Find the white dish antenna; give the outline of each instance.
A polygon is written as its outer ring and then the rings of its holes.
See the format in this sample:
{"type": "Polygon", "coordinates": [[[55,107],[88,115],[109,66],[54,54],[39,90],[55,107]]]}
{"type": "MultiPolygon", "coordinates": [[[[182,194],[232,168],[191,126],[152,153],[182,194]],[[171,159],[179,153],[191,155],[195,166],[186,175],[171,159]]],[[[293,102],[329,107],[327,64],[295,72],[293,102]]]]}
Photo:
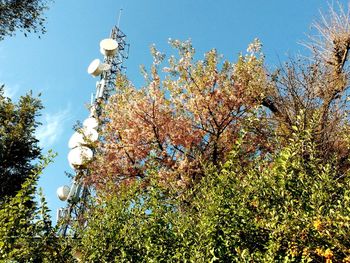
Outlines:
{"type": "Polygon", "coordinates": [[[82,131],[84,135],[86,138],[87,139],[92,142],[96,142],[98,139],[98,133],[95,129],[91,128],[85,126],[82,131]]]}
{"type": "Polygon", "coordinates": [[[81,165],[85,164],[93,158],[93,153],[91,149],[85,146],[78,146],[70,151],[68,155],[68,159],[70,166],[74,169],[78,166],[83,166],[81,165]]]}
{"type": "Polygon", "coordinates": [[[85,143],[83,134],[79,132],[75,132],[71,137],[68,143],[69,148],[72,148],[70,149],[83,145],[85,143]]]}
{"type": "Polygon", "coordinates": [[[90,118],[85,119],[83,123],[83,126],[87,128],[86,129],[90,130],[95,129],[98,127],[98,123],[97,119],[93,117],[88,117],[90,118]]]}
{"type": "Polygon", "coordinates": [[[90,64],[87,71],[88,71],[88,73],[94,77],[96,77],[100,75],[105,71],[107,71],[112,67],[109,64],[101,63],[102,62],[98,59],[94,59],[90,64]]]}
{"type": "Polygon", "coordinates": [[[84,121],[84,124],[87,120],[86,124],[82,130],[78,131],[75,132],[71,137],[68,143],[68,147],[72,149],[76,147],[77,147],[88,144],[90,142],[96,142],[98,139],[98,132],[93,128],[92,127],[97,124],[91,119],[95,119],[96,123],[98,121],[94,118],[89,118],[84,121]]]}
{"type": "Polygon", "coordinates": [[[70,192],[70,187],[66,185],[59,187],[56,192],[58,197],[61,201],[63,201],[67,200],[68,196],[70,192]]]}
{"type": "Polygon", "coordinates": [[[100,51],[103,55],[108,56],[114,56],[116,53],[118,49],[118,44],[116,40],[109,38],[105,39],[103,39],[100,43],[100,51]]]}

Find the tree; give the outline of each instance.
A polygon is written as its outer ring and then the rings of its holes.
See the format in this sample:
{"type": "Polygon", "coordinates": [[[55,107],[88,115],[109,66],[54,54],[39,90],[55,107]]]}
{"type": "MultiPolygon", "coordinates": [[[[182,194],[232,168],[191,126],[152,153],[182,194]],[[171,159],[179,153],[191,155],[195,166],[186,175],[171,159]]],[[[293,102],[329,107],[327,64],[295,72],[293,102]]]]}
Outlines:
{"type": "Polygon", "coordinates": [[[255,41],[248,49],[248,55],[241,55],[236,63],[219,62],[216,50],[208,51],[203,61],[193,62],[194,51],[189,42],[171,41],[179,51],[179,58],[171,57],[164,73],[159,73],[159,65],[164,56],[156,50],[151,49],[155,59],[149,76],[145,70],[147,85],[139,90],[122,77],[118,80],[116,93],[106,107],[103,118],[102,140],[98,146],[96,161],[91,166],[91,181],[100,187],[94,208],[89,210],[87,227],[81,234],[82,240],[76,244],[86,262],[276,262],[350,262],[349,173],[349,123],[347,90],[349,86],[349,71],[348,64],[350,17],[341,7],[338,15],[332,8],[329,17],[324,16],[316,26],[322,36],[308,43],[314,53],[306,60],[298,58],[288,62],[271,74],[264,66],[259,42],[255,41]]]}
{"type": "Polygon", "coordinates": [[[309,57],[292,60],[279,68],[271,77],[271,85],[263,92],[267,95],[262,99],[262,105],[268,109],[271,114],[271,118],[275,125],[278,133],[287,141],[295,127],[303,123],[308,123],[309,127],[313,134],[313,139],[316,143],[322,158],[333,158],[336,152],[338,160],[345,169],[349,166],[348,158],[349,150],[347,146],[348,120],[348,111],[349,101],[347,92],[349,87],[349,57],[350,41],[349,37],[350,31],[350,15],[339,3],[337,11],[333,6],[328,14],[322,14],[319,22],[315,22],[313,26],[317,34],[310,36],[310,40],[304,44],[314,53],[309,57]]]}
{"type": "Polygon", "coordinates": [[[306,59],[300,58],[292,59],[272,73],[265,66],[260,42],[256,39],[248,48],[248,54],[240,55],[236,63],[222,60],[216,49],[205,53],[204,60],[194,61],[195,51],[190,42],[171,41],[171,45],[178,50],[178,56],[171,56],[166,67],[159,71],[165,56],[152,47],[154,61],[149,74],[143,67],[146,84],[143,88],[137,89],[125,78],[121,76],[117,83],[117,90],[106,107],[102,122],[106,124],[102,132],[103,141],[97,146],[98,154],[92,168],[92,176],[87,179],[98,185],[106,185],[106,181],[114,181],[117,186],[120,181],[131,181],[137,178],[147,182],[148,167],[158,167],[159,179],[171,188],[191,185],[203,177],[203,164],[210,162],[220,167],[242,130],[251,138],[246,142],[242,164],[259,155],[271,154],[279,148],[287,145],[292,133],[301,123],[307,124],[319,149],[318,154],[327,159],[331,160],[336,152],[338,162],[346,169],[350,164],[348,160],[347,134],[349,130],[347,110],[349,102],[347,95],[349,69],[347,65],[348,60],[350,25],[349,16],[340,5],[339,14],[332,8],[329,15],[323,15],[321,21],[314,26],[319,32],[319,38],[312,37],[307,45],[314,52],[306,59]]]}
{"type": "Polygon", "coordinates": [[[334,162],[328,162],[318,158],[317,147],[312,141],[312,134],[309,130],[301,128],[293,134],[287,146],[267,159],[259,158],[245,166],[241,165],[240,155],[245,140],[244,136],[239,140],[220,171],[214,166],[208,167],[202,180],[192,188],[185,189],[180,197],[171,195],[163,185],[159,184],[156,170],[147,187],[140,187],[142,182],[120,186],[118,195],[100,195],[95,208],[88,218],[87,227],[81,233],[81,241],[77,246],[81,252],[83,262],[330,262],[349,262],[350,230],[349,205],[350,199],[350,178],[347,173],[343,178],[338,178],[339,166],[334,162]],[[188,196],[192,196],[191,207],[182,210],[182,200],[187,200],[188,196]],[[306,150],[311,156],[306,160],[303,156],[306,150]],[[197,193],[193,199],[193,191],[197,193]]]}
{"type": "Polygon", "coordinates": [[[25,35],[32,32],[37,33],[45,33],[45,27],[44,25],[45,21],[44,12],[48,7],[48,0],[1,0],[0,3],[0,41],[4,39],[6,36],[10,36],[14,35],[16,30],[22,31],[25,35]]]}
{"type": "Polygon", "coordinates": [[[3,87],[0,87],[0,227],[0,260],[7,262],[72,262],[72,256],[68,241],[56,235],[57,229],[52,224],[45,199],[41,193],[37,197],[37,181],[44,168],[50,163],[54,156],[50,152],[48,157],[43,156],[38,145],[38,141],[35,137],[35,130],[40,123],[36,120],[42,107],[41,101],[30,93],[20,97],[18,103],[14,103],[10,98],[5,97],[3,87]],[[40,206],[35,200],[39,196],[40,206]]]}
{"type": "MultiPolygon", "coordinates": [[[[132,180],[140,178],[146,182],[149,168],[157,167],[159,180],[167,184],[173,183],[185,186],[199,180],[203,175],[203,163],[210,162],[216,165],[225,160],[225,156],[230,152],[247,118],[253,115],[258,103],[261,89],[268,84],[263,64],[263,56],[260,52],[260,44],[257,39],[250,47],[248,56],[240,56],[239,61],[235,64],[228,61],[220,62],[220,56],[215,49],[206,53],[203,61],[194,61],[195,52],[190,42],[171,41],[172,46],[178,50],[179,58],[172,56],[169,60],[169,67],[163,69],[166,75],[164,81],[160,80],[159,66],[164,56],[152,46],[152,52],[154,59],[150,74],[143,70],[147,84],[143,89],[134,88],[131,83],[122,77],[118,80],[116,94],[111,97],[107,106],[103,118],[107,122],[102,133],[103,139],[97,147],[99,154],[91,169],[92,173],[89,179],[97,185],[105,185],[107,180],[116,182],[132,180]]],[[[260,153],[269,147],[269,142],[257,137],[255,133],[249,133],[252,143],[245,145],[247,155],[254,155],[257,149],[254,145],[255,140],[260,142],[260,153]]]]}
{"type": "Polygon", "coordinates": [[[39,124],[36,119],[42,106],[41,102],[38,98],[34,98],[31,93],[21,97],[17,104],[13,103],[10,98],[4,96],[3,86],[0,89],[0,203],[7,197],[15,196],[20,189],[22,185],[33,172],[37,168],[35,163],[41,156],[41,151],[38,145],[38,141],[35,137],[35,129],[39,124]]]}
{"type": "Polygon", "coordinates": [[[72,256],[70,252],[70,246],[64,238],[56,236],[56,229],[52,226],[47,205],[44,197],[39,192],[40,200],[40,205],[38,206],[35,201],[36,190],[36,186],[39,176],[44,168],[50,161],[51,155],[47,158],[42,159],[35,169],[27,176],[22,186],[15,196],[8,197],[0,205],[0,260],[7,262],[72,262],[72,256]]]}

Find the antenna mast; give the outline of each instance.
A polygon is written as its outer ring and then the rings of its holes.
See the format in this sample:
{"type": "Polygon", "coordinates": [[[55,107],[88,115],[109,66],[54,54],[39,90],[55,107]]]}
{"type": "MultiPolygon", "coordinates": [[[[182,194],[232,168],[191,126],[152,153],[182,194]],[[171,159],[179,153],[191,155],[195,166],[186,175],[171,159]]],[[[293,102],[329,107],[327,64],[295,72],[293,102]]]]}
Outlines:
{"type": "Polygon", "coordinates": [[[95,77],[100,77],[100,80],[96,82],[96,92],[91,96],[90,115],[83,123],[83,127],[75,132],[69,141],[69,146],[71,149],[68,155],[68,159],[71,167],[75,170],[75,175],[70,186],[63,186],[58,188],[57,193],[59,199],[66,202],[66,206],[57,210],[57,220],[60,225],[59,234],[65,236],[73,233],[71,229],[72,225],[76,223],[83,227],[86,223],[84,219],[84,214],[88,200],[88,198],[91,194],[91,189],[84,183],[84,179],[90,174],[85,164],[92,159],[95,152],[90,142],[97,141],[99,137],[98,132],[102,125],[101,121],[102,105],[108,103],[108,99],[114,93],[117,77],[126,69],[123,65],[124,60],[128,58],[129,46],[126,42],[126,35],[120,30],[119,26],[122,8],[120,11],[117,25],[112,28],[109,38],[105,39],[100,42],[100,50],[103,56],[103,62],[96,58],[88,67],[88,73],[95,77]]]}
{"type": "Polygon", "coordinates": [[[118,29],[120,25],[120,23],[121,15],[123,10],[122,7],[119,11],[118,21],[117,24],[118,29]]]}

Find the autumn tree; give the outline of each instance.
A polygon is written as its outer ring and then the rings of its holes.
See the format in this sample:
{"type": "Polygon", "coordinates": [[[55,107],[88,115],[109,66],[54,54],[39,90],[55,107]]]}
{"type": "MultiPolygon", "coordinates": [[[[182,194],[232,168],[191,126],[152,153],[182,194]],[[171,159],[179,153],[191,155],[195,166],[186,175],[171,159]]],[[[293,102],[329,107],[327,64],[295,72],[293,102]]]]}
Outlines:
{"type": "Polygon", "coordinates": [[[348,97],[349,79],[348,54],[350,47],[350,14],[339,4],[337,9],[332,7],[329,13],[321,15],[321,19],[313,24],[316,34],[310,36],[310,41],[303,43],[312,51],[312,55],[306,58],[298,57],[287,62],[271,75],[271,84],[265,91],[265,95],[262,100],[262,104],[271,114],[271,122],[275,123],[276,130],[284,143],[301,124],[307,124],[320,151],[321,158],[333,158],[335,153],[340,164],[345,167],[349,167],[348,156],[349,152],[347,134],[349,130],[348,115],[349,101],[348,97]]]}
{"type": "Polygon", "coordinates": [[[350,16],[341,6],[337,12],[332,9],[328,15],[323,15],[315,27],[320,34],[306,45],[314,52],[306,59],[296,57],[272,72],[263,64],[264,57],[260,50],[260,43],[256,40],[249,46],[247,55],[240,55],[235,63],[223,61],[214,49],[206,53],[203,61],[194,61],[194,50],[189,42],[170,41],[180,54],[169,58],[167,66],[160,70],[164,55],[152,48],[154,59],[150,72],[144,71],[146,86],[138,90],[124,77],[118,78],[116,93],[105,107],[102,119],[101,140],[96,147],[96,158],[90,166],[90,181],[98,187],[95,205],[87,215],[87,224],[76,245],[84,262],[112,261],[129,262],[350,262],[349,175],[349,155],[350,143],[348,116],[349,102],[347,91],[349,79],[348,63],[350,16]]]}
{"type": "Polygon", "coordinates": [[[0,40],[2,40],[7,36],[13,36],[17,30],[23,31],[25,35],[28,33],[45,33],[45,20],[44,13],[48,7],[48,0],[0,0],[0,40]]]}
{"type": "Polygon", "coordinates": [[[14,196],[20,190],[22,185],[30,175],[36,168],[36,162],[41,158],[41,150],[38,145],[38,141],[35,136],[35,132],[36,128],[39,124],[37,120],[39,112],[42,108],[42,104],[38,98],[33,97],[31,93],[21,97],[17,103],[12,102],[10,98],[4,96],[4,91],[2,86],[0,89],[0,203],[7,197],[14,196]]]}
{"type": "MultiPolygon", "coordinates": [[[[348,121],[347,112],[348,100],[347,96],[349,68],[347,67],[349,44],[349,16],[340,5],[339,14],[331,8],[330,15],[322,15],[321,22],[315,23],[319,38],[312,37],[307,46],[314,52],[306,59],[297,57],[282,65],[272,72],[264,65],[264,56],[261,52],[261,45],[257,39],[249,46],[247,55],[240,55],[235,63],[223,60],[215,49],[206,53],[203,60],[194,61],[195,51],[190,42],[171,41],[171,45],[178,51],[178,55],[169,57],[166,67],[163,67],[164,55],[152,47],[154,61],[149,73],[143,68],[146,85],[139,90],[121,75],[116,85],[116,94],[112,96],[105,110],[102,120],[106,124],[101,132],[103,138],[97,148],[97,156],[92,168],[92,175],[88,179],[97,185],[112,181],[117,186],[119,182],[142,178],[145,183],[150,169],[157,169],[159,180],[172,187],[189,185],[203,177],[203,164],[212,163],[219,168],[242,132],[250,138],[243,151],[242,164],[257,156],[271,154],[287,144],[293,132],[303,125],[312,131],[313,137],[322,158],[333,159],[336,152],[338,162],[346,169],[349,164],[347,158],[349,151],[347,145],[348,121]]],[[[309,158],[306,150],[304,158],[309,158]]]]}
{"type": "MultiPolygon", "coordinates": [[[[164,56],[152,46],[154,61],[149,73],[143,69],[147,85],[139,90],[121,76],[118,81],[116,94],[111,97],[107,106],[103,117],[107,122],[102,133],[103,139],[97,147],[99,154],[96,160],[93,164],[91,180],[98,185],[111,181],[116,182],[138,178],[146,179],[150,169],[157,169],[159,180],[167,183],[174,182],[179,185],[186,185],[201,178],[203,174],[203,164],[209,162],[216,165],[224,161],[242,130],[248,117],[254,115],[254,111],[258,105],[261,90],[269,84],[263,65],[263,56],[260,52],[260,44],[257,39],[249,48],[249,54],[240,56],[237,64],[227,61],[221,61],[221,56],[214,49],[205,54],[204,59],[199,61],[194,61],[195,51],[190,42],[182,42],[175,40],[170,43],[178,52],[178,56],[170,56],[167,67],[161,73],[160,66],[164,56]]],[[[269,142],[250,133],[251,141],[262,140],[260,151],[269,146],[269,142]]],[[[247,154],[254,154],[257,149],[253,144],[247,144],[245,150],[247,154]]]]}

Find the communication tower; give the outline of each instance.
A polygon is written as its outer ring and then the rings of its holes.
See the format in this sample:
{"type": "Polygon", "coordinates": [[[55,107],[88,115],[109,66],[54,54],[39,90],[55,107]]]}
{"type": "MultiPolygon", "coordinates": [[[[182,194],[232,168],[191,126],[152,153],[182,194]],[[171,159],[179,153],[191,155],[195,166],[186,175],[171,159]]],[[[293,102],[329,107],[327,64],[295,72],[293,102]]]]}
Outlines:
{"type": "Polygon", "coordinates": [[[57,193],[59,199],[66,202],[66,206],[57,210],[57,220],[60,225],[59,234],[65,236],[71,232],[71,228],[73,224],[77,223],[84,227],[86,223],[83,216],[91,191],[89,187],[84,183],[84,179],[90,174],[85,164],[93,159],[95,152],[92,144],[99,139],[99,132],[101,124],[101,118],[102,105],[108,102],[108,98],[112,95],[116,88],[115,86],[118,75],[122,73],[125,68],[123,65],[124,60],[128,58],[129,46],[126,42],[126,36],[119,28],[119,21],[117,26],[113,27],[109,38],[103,39],[100,43],[100,51],[103,56],[103,60],[98,59],[94,59],[88,67],[88,73],[94,77],[100,77],[96,84],[96,91],[91,96],[90,114],[88,118],[83,121],[82,127],[75,132],[70,139],[68,144],[70,151],[68,155],[68,159],[70,166],[74,169],[75,173],[70,186],[65,185],[58,188],[57,193]]]}

